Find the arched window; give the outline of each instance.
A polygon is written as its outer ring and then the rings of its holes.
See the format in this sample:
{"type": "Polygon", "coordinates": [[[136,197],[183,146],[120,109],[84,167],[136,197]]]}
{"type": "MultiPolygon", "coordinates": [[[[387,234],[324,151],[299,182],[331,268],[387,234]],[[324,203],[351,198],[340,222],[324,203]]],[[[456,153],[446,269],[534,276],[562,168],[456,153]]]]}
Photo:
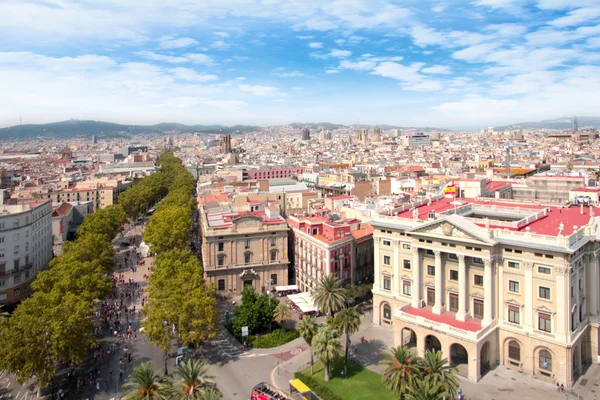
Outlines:
{"type": "Polygon", "coordinates": [[[545,350],[540,350],[539,355],[539,368],[545,370],[552,371],[552,358],[551,353],[547,350],[543,349],[545,350]]]}
{"type": "Polygon", "coordinates": [[[383,307],[383,318],[387,320],[391,320],[391,306],[387,303],[385,303],[383,307]]]}
{"type": "Polygon", "coordinates": [[[520,347],[519,343],[513,340],[509,342],[508,349],[508,354],[509,358],[516,361],[520,361],[520,347]]]}

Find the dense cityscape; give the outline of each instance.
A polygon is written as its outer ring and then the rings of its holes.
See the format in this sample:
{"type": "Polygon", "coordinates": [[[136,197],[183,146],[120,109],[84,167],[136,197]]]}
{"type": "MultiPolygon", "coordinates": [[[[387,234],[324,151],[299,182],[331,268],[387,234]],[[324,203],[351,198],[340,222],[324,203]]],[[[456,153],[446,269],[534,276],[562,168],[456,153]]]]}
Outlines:
{"type": "Polygon", "coordinates": [[[600,62],[600,0],[168,0],[4,0],[0,2],[0,316],[0,400],[481,400],[598,399],[600,395],[600,62]]]}

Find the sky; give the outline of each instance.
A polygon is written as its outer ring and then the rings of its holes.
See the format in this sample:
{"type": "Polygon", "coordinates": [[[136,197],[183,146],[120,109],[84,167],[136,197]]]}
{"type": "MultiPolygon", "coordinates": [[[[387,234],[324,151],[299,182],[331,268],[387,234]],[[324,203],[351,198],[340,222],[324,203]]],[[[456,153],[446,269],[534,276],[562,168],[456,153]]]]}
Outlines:
{"type": "Polygon", "coordinates": [[[157,123],[274,125],[301,122],[355,123],[469,129],[578,115],[600,116],[600,0],[201,0],[1,0],[0,11],[0,126],[49,122],[75,118],[137,124],[157,123]]]}

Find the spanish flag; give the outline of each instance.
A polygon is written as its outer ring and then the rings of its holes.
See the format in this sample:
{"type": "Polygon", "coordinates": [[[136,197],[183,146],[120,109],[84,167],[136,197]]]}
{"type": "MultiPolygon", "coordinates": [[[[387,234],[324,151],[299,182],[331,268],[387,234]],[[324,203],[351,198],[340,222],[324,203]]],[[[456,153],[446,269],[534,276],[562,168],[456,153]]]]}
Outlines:
{"type": "Polygon", "coordinates": [[[455,194],[456,192],[456,186],[453,184],[449,184],[444,190],[444,194],[455,194]]]}

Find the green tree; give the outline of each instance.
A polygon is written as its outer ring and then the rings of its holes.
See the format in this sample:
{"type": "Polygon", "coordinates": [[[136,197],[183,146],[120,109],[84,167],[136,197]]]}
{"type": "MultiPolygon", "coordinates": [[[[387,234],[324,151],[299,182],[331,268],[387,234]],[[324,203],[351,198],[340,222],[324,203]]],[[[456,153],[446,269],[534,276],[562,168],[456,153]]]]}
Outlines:
{"type": "Polygon", "coordinates": [[[150,250],[154,253],[159,253],[174,249],[184,249],[188,247],[191,241],[190,232],[192,221],[189,209],[182,207],[168,207],[160,210],[153,214],[150,218],[150,222],[147,226],[143,234],[144,241],[150,246],[150,250]]]}
{"type": "Polygon", "coordinates": [[[339,311],[344,307],[346,296],[345,290],[341,287],[341,281],[337,279],[334,275],[331,274],[326,276],[321,277],[313,294],[314,303],[319,311],[333,317],[339,311]]]}
{"type": "Polygon", "coordinates": [[[379,362],[386,366],[382,376],[383,383],[387,389],[401,396],[407,395],[408,389],[412,384],[414,380],[418,378],[420,359],[417,357],[405,347],[398,346],[392,349],[391,352],[385,355],[385,359],[379,362]]]}
{"type": "Polygon", "coordinates": [[[264,293],[258,296],[252,287],[245,287],[242,293],[242,299],[241,303],[235,307],[232,312],[233,317],[232,324],[232,328],[234,332],[241,332],[242,327],[247,326],[249,334],[262,333],[265,328],[271,325],[274,319],[274,314],[278,301],[271,299],[268,294],[264,293]]]}
{"type": "Polygon", "coordinates": [[[122,226],[127,220],[127,216],[119,205],[112,205],[102,209],[97,210],[92,214],[88,214],[85,218],[83,223],[78,229],[76,233],[78,238],[91,233],[94,234],[103,235],[105,239],[110,241],[122,230],[122,226]]]}
{"type": "Polygon", "coordinates": [[[336,317],[335,316],[336,321],[335,326],[339,329],[340,333],[345,333],[346,338],[345,353],[345,357],[344,374],[347,375],[347,368],[349,351],[350,339],[350,335],[358,331],[361,323],[360,316],[356,310],[352,308],[345,308],[340,311],[336,317]]]}
{"type": "Polygon", "coordinates": [[[417,379],[413,379],[411,386],[407,386],[407,391],[405,397],[408,400],[439,400],[446,397],[450,398],[454,398],[444,389],[442,385],[438,383],[434,383],[428,379],[423,380],[417,379]]]}
{"type": "Polygon", "coordinates": [[[173,398],[172,393],[171,385],[166,377],[161,377],[154,372],[151,362],[146,362],[134,368],[132,373],[126,382],[123,386],[126,392],[122,399],[129,400],[165,400],[173,398]]]}
{"type": "Polygon", "coordinates": [[[330,378],[331,364],[341,353],[341,346],[340,339],[337,334],[336,330],[332,327],[326,324],[321,327],[313,338],[311,350],[318,359],[323,363],[325,372],[324,381],[328,382],[330,378]]]}
{"type": "MultiPolygon", "coordinates": [[[[306,315],[298,322],[297,329],[299,333],[306,342],[310,348],[312,344],[312,340],[318,331],[317,326],[315,322],[315,318],[310,315],[306,315]]],[[[313,367],[314,363],[313,358],[313,353],[311,350],[310,354],[311,358],[311,376],[313,373],[313,367]]]]}
{"type": "Polygon", "coordinates": [[[214,378],[207,374],[209,366],[205,361],[203,361],[192,359],[188,359],[179,364],[176,372],[179,378],[175,383],[175,399],[184,400],[188,400],[201,399],[207,385],[214,383],[214,378]]]}
{"type": "Polygon", "coordinates": [[[222,397],[221,393],[215,388],[204,388],[200,396],[200,400],[220,400],[222,397]]]}
{"type": "Polygon", "coordinates": [[[281,325],[282,333],[283,335],[284,331],[284,322],[287,320],[291,319],[292,314],[288,307],[284,304],[279,302],[277,302],[276,308],[275,308],[273,316],[275,321],[281,325]]]}
{"type": "Polygon", "coordinates": [[[419,375],[424,379],[431,380],[433,386],[439,384],[450,396],[455,397],[457,393],[458,385],[458,379],[456,375],[456,369],[449,364],[448,359],[444,358],[441,351],[429,350],[428,349],[419,365],[419,375]]]}

